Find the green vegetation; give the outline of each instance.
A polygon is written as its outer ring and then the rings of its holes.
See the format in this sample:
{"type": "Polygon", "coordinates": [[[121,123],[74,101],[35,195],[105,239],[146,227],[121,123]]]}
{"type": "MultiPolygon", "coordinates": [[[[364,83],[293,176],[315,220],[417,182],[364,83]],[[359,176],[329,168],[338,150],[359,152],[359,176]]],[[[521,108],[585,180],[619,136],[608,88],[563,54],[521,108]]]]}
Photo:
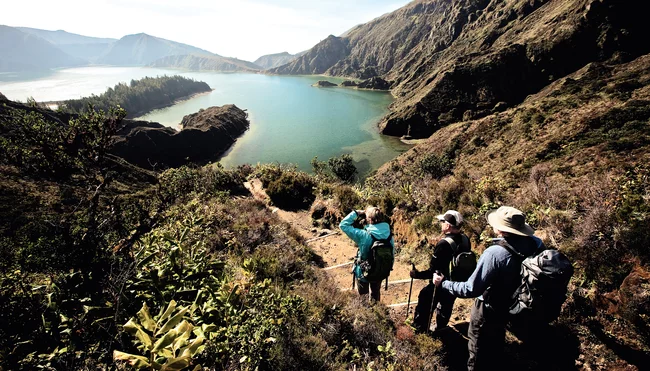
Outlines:
{"type": "Polygon", "coordinates": [[[30,370],[35,368],[65,370],[132,367],[138,369],[195,369],[199,365],[213,369],[376,369],[399,369],[401,364],[415,366],[420,360],[413,357],[421,350],[431,365],[438,364],[439,344],[431,343],[416,351],[411,343],[395,338],[395,328],[384,307],[369,307],[336,288],[315,266],[315,256],[288,225],[280,222],[263,204],[243,195],[245,177],[259,177],[270,186],[275,183],[305,190],[302,200],[315,198],[317,180],[292,168],[269,165],[228,170],[212,165],[200,168],[182,167],[155,174],[127,164],[106,153],[111,141],[107,139],[125,114],[121,109],[106,113],[93,111],[64,122],[67,116],[12,103],[1,106],[3,149],[0,167],[1,223],[0,252],[0,362],[9,369],[30,370]],[[45,141],[36,135],[39,129],[47,130],[53,140],[45,141]],[[49,167],[38,166],[38,161],[48,161],[49,167]]]}
{"type": "Polygon", "coordinates": [[[268,185],[267,192],[274,204],[281,208],[290,210],[307,208],[311,205],[315,198],[313,191],[315,185],[311,179],[306,175],[298,172],[292,173],[284,172],[278,179],[274,180],[268,185]]]}
{"type": "Polygon", "coordinates": [[[168,106],[179,100],[187,98],[198,93],[207,92],[211,90],[207,83],[179,76],[163,76],[154,78],[148,77],[138,80],[132,80],[128,85],[124,83],[117,84],[114,88],[110,88],[104,93],[98,96],[94,95],[84,98],[65,101],[63,105],[65,110],[75,113],[86,112],[91,106],[98,110],[108,111],[110,107],[118,106],[126,110],[128,117],[136,117],[144,114],[154,109],[168,106]]]}
{"type": "Polygon", "coordinates": [[[317,157],[314,157],[311,161],[312,170],[317,176],[328,177],[345,182],[353,182],[357,173],[357,169],[353,162],[353,157],[349,154],[344,154],[338,157],[332,157],[327,162],[319,161],[317,157]]]}

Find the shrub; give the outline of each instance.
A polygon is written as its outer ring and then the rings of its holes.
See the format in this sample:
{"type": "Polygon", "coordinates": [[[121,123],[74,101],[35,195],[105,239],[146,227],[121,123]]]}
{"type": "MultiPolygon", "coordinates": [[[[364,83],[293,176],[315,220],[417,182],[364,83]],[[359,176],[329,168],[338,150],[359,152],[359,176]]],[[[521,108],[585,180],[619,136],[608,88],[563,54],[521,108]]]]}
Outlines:
{"type": "Polygon", "coordinates": [[[283,209],[291,210],[308,208],[315,199],[314,190],[315,183],[308,175],[300,173],[296,173],[284,172],[278,179],[271,182],[266,190],[272,202],[277,206],[283,209]]]}
{"type": "Polygon", "coordinates": [[[454,164],[452,159],[445,155],[440,155],[432,153],[425,156],[420,162],[420,169],[426,174],[431,175],[435,179],[440,179],[447,175],[451,174],[454,164]]]}
{"type": "Polygon", "coordinates": [[[338,157],[333,157],[328,160],[328,166],[331,172],[338,178],[343,181],[347,182],[351,182],[354,178],[357,170],[353,162],[352,156],[349,154],[345,154],[338,157]]]}
{"type": "Polygon", "coordinates": [[[339,186],[334,189],[334,194],[335,200],[338,205],[339,210],[345,214],[351,211],[362,207],[362,200],[357,193],[352,187],[346,186],[339,186]]]}
{"type": "Polygon", "coordinates": [[[215,195],[236,193],[237,194],[243,193],[245,189],[243,185],[244,179],[239,171],[232,171],[223,169],[218,163],[217,165],[210,165],[200,168],[192,168],[187,166],[183,166],[167,170],[159,176],[160,191],[160,195],[165,201],[172,202],[178,199],[182,199],[192,193],[208,195],[215,195]]]}

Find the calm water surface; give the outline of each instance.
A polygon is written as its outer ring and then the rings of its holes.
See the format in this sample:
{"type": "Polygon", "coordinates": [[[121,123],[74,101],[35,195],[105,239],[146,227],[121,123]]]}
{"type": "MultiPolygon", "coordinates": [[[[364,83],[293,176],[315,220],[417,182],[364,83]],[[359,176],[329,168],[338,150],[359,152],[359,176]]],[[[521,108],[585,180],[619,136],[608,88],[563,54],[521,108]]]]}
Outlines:
{"type": "MultiPolygon", "coordinates": [[[[227,168],[247,163],[293,163],[303,170],[311,170],[309,162],[316,155],[321,161],[347,152],[352,155],[361,173],[377,168],[409,148],[395,138],[380,136],[375,125],[387,111],[387,107],[392,101],[390,94],[383,92],[361,91],[344,88],[318,88],[310,86],[323,77],[305,76],[271,76],[255,74],[224,74],[204,72],[191,72],[135,67],[86,67],[54,71],[48,74],[36,75],[14,74],[0,74],[0,91],[10,99],[23,100],[32,95],[37,101],[55,101],[102,93],[110,86],[146,76],[168,75],[177,74],[206,82],[214,89],[211,93],[200,95],[167,108],[154,111],[140,118],[176,128],[184,116],[207,107],[232,103],[248,111],[251,127],[219,161],[227,168]]],[[[331,81],[340,83],[340,79],[326,78],[331,81]]]]}

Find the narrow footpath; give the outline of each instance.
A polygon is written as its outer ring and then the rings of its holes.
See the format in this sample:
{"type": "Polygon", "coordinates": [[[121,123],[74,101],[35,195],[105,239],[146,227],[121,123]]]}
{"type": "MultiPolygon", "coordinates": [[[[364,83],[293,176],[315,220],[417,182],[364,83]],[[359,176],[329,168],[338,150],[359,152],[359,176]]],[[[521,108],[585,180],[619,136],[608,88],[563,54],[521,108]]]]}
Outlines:
{"type": "MultiPolygon", "coordinates": [[[[324,230],[314,228],[311,223],[311,217],[308,211],[287,211],[269,205],[273,213],[288,223],[304,237],[307,245],[322,258],[325,264],[324,268],[336,283],[337,287],[342,291],[348,291],[352,289],[352,264],[357,252],[357,248],[352,241],[337,228],[333,230],[324,230]]],[[[397,257],[391,274],[387,292],[382,283],[381,303],[389,307],[394,318],[403,321],[406,317],[407,302],[411,280],[409,276],[411,266],[397,257]]],[[[245,183],[246,187],[256,199],[260,200],[270,205],[270,200],[263,188],[260,180],[255,179],[245,183]]],[[[466,321],[465,314],[467,305],[466,300],[457,300],[450,324],[466,321]]],[[[412,292],[409,317],[412,317],[420,290],[427,284],[427,280],[414,280],[412,292]]]]}

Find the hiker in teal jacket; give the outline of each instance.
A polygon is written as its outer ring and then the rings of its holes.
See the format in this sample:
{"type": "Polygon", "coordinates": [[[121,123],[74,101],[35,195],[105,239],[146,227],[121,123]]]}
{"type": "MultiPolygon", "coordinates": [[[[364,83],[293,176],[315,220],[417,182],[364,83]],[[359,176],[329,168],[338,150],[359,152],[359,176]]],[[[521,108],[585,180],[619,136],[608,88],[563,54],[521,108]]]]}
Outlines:
{"type": "Polygon", "coordinates": [[[363,298],[370,292],[371,299],[375,301],[380,301],[380,295],[381,281],[373,282],[368,282],[364,277],[359,262],[369,259],[370,249],[374,242],[373,237],[378,240],[390,238],[391,245],[394,247],[394,241],[392,237],[389,224],[385,221],[385,217],[382,211],[376,207],[369,207],[364,210],[357,210],[350,213],[342,220],[339,226],[344,233],[355,242],[358,247],[357,259],[354,268],[354,273],[357,279],[358,292],[363,298]],[[353,223],[358,218],[365,218],[366,224],[363,229],[354,228],[353,223]]]}

